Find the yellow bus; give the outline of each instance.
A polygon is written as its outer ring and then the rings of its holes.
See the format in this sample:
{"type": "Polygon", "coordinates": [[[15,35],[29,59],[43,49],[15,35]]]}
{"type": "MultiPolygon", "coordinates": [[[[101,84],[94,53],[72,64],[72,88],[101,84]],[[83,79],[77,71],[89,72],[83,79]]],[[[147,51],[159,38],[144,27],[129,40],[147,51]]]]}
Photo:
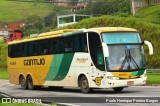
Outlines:
{"type": "Polygon", "coordinates": [[[80,29],[67,29],[56,31],[49,32],[40,34],[35,38],[13,41],[8,44],[8,63],[9,79],[10,83],[15,84],[20,84],[23,89],[30,89],[30,90],[44,86],[55,87],[67,87],[65,86],[74,87],[80,87],[83,93],[87,93],[91,91],[95,88],[113,88],[114,91],[122,91],[124,87],[139,85],[144,85],[146,82],[146,69],[144,53],[143,44],[147,44],[149,48],[149,53],[153,55],[153,48],[151,43],[147,41],[141,41],[140,37],[137,30],[129,28],[119,27],[98,27],[100,28],[80,29]]]}

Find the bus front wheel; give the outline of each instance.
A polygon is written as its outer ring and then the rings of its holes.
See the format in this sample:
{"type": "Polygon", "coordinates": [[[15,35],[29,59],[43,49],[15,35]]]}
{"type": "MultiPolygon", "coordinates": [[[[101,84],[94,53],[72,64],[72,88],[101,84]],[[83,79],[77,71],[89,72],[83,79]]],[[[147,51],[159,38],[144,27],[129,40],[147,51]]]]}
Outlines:
{"type": "Polygon", "coordinates": [[[25,76],[20,76],[19,81],[20,84],[22,89],[27,89],[27,86],[26,81],[24,77],[25,76]]]}
{"type": "Polygon", "coordinates": [[[116,87],[118,88],[114,88],[112,89],[116,92],[121,92],[122,91],[124,87],[116,87]]]}
{"type": "Polygon", "coordinates": [[[92,91],[92,88],[89,88],[89,84],[87,78],[84,76],[83,76],[80,81],[80,85],[82,93],[88,93],[92,91]]]}

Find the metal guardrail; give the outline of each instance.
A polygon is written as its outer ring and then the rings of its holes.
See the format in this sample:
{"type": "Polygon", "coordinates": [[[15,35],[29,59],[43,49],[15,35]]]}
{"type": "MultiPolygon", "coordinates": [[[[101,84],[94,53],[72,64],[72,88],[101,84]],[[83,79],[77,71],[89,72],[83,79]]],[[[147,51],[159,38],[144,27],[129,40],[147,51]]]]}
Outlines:
{"type": "Polygon", "coordinates": [[[146,69],[148,73],[156,72],[160,72],[160,69],[146,69]]]}

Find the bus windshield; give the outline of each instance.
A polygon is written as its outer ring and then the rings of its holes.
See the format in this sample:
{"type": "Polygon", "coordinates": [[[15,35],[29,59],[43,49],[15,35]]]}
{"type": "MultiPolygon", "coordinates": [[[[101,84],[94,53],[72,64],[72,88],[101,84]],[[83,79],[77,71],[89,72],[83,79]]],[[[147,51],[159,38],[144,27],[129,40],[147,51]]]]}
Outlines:
{"type": "Polygon", "coordinates": [[[106,58],[107,70],[110,71],[129,71],[134,70],[145,69],[145,63],[144,52],[141,42],[140,44],[140,39],[138,34],[136,33],[104,33],[103,35],[102,33],[103,42],[104,42],[108,45],[109,53],[109,57],[106,58]]]}
{"type": "Polygon", "coordinates": [[[104,43],[108,44],[112,44],[127,43],[140,43],[141,41],[138,33],[136,32],[113,32],[111,33],[102,33],[102,38],[104,43]]]}

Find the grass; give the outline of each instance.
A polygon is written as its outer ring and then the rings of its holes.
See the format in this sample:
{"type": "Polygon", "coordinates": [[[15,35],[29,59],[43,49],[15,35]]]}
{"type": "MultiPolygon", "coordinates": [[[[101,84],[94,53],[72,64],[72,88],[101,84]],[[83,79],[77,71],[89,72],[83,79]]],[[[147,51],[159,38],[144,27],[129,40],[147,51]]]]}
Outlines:
{"type": "Polygon", "coordinates": [[[147,73],[147,84],[151,85],[152,84],[157,84],[155,85],[160,84],[160,73],[156,72],[152,72],[154,73],[147,73]]]}
{"type": "MultiPolygon", "coordinates": [[[[147,73],[147,85],[153,85],[151,84],[155,85],[160,84],[160,73],[156,72],[152,72],[154,73],[147,73]]],[[[8,79],[8,73],[7,69],[3,68],[0,68],[0,79],[8,79]]]]}
{"type": "Polygon", "coordinates": [[[8,79],[8,73],[7,69],[3,68],[0,68],[0,79],[8,79]]]}
{"type": "Polygon", "coordinates": [[[144,7],[138,10],[135,16],[135,17],[139,18],[144,21],[152,22],[153,23],[160,24],[160,4],[155,4],[157,5],[152,5],[144,7]]]}
{"type": "MultiPolygon", "coordinates": [[[[38,106],[38,105],[35,104],[27,104],[27,103],[25,103],[23,104],[23,103],[20,103],[18,104],[18,103],[0,103],[1,106],[38,106]]],[[[40,106],[40,105],[39,106],[40,106]]]]}
{"type": "Polygon", "coordinates": [[[43,17],[47,15],[52,11],[53,7],[54,6],[50,3],[40,2],[39,3],[35,2],[28,2],[25,0],[26,1],[18,0],[0,0],[0,22],[12,22],[25,20],[26,18],[33,15],[37,15],[43,17]]]}

